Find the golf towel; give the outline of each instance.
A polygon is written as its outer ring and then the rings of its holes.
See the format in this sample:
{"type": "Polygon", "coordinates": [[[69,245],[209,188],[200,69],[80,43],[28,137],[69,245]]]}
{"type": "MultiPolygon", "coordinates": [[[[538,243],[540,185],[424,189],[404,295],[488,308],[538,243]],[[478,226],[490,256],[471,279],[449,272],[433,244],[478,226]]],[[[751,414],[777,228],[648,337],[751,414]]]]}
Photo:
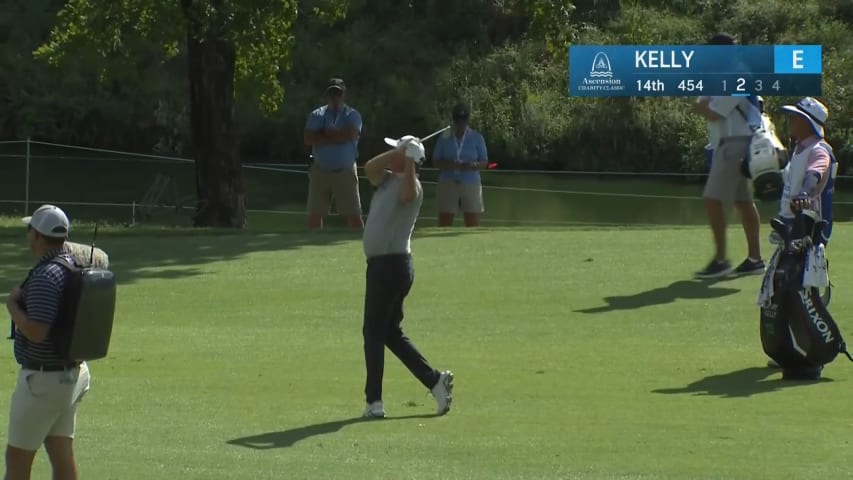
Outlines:
{"type": "Polygon", "coordinates": [[[806,255],[803,279],[803,288],[825,288],[829,286],[829,281],[827,269],[827,265],[825,255],[825,247],[822,243],[810,248],[806,255]]]}
{"type": "Polygon", "coordinates": [[[769,262],[756,303],[762,308],[768,308],[771,304],[771,300],[774,293],[774,279],[775,273],[781,252],[783,247],[779,246],[774,253],[769,262]]]}

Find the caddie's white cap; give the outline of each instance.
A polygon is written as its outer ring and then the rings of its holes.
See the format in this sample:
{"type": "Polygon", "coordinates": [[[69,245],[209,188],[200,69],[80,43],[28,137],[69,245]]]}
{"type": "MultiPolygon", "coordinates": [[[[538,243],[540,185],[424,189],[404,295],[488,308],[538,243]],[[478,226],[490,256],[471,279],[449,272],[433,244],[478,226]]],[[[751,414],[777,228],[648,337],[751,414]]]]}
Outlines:
{"type": "Polygon", "coordinates": [[[386,144],[393,147],[397,147],[402,144],[408,141],[408,143],[405,154],[408,157],[413,159],[417,164],[421,164],[425,157],[425,149],[422,143],[415,137],[411,135],[407,135],[395,140],[386,136],[384,140],[386,144]]]}
{"type": "Polygon", "coordinates": [[[67,238],[70,230],[70,222],[64,211],[53,205],[44,205],[35,210],[32,216],[22,218],[23,222],[41,234],[47,237],[58,238],[67,238]]]}
{"type": "Polygon", "coordinates": [[[825,136],[824,127],[828,117],[828,111],[827,107],[817,100],[811,97],[806,97],[798,101],[796,105],[786,105],[782,107],[783,111],[801,116],[809,122],[817,135],[822,138],[825,136]]]}

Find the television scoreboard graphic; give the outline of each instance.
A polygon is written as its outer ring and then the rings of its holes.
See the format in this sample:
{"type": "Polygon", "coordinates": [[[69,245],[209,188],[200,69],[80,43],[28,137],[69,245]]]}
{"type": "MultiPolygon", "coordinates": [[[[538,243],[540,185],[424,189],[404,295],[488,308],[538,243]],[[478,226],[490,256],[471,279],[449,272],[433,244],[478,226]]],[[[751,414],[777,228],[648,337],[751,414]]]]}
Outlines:
{"type": "Polygon", "coordinates": [[[822,45],[774,45],[752,46],[708,45],[664,46],[620,45],[582,45],[569,47],[569,95],[575,97],[662,96],[675,97],[759,95],[766,96],[822,96],[822,45]]]}

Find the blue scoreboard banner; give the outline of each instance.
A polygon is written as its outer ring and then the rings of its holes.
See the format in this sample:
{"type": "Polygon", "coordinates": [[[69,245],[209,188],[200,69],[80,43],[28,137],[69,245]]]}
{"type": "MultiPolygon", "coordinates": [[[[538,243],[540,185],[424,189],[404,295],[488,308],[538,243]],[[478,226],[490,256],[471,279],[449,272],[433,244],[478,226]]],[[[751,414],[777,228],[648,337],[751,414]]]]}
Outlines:
{"type": "Polygon", "coordinates": [[[672,46],[608,45],[582,45],[569,47],[569,95],[579,97],[653,96],[718,96],[741,95],[784,96],[822,96],[822,45],[774,45],[752,46],[700,45],[672,46]]]}

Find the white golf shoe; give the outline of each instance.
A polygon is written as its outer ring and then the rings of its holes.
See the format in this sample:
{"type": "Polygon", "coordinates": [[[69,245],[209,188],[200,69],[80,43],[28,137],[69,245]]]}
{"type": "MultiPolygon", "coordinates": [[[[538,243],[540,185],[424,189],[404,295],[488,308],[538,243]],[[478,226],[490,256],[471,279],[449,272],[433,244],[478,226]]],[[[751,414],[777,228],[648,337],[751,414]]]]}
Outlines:
{"type": "Polygon", "coordinates": [[[431,392],[435,399],[437,404],[436,415],[443,415],[449,412],[452,403],[453,375],[452,371],[443,371],[440,375],[438,382],[431,390],[431,392]]]}
{"type": "Polygon", "coordinates": [[[363,417],[368,418],[385,418],[385,412],[382,400],[371,403],[367,405],[363,414],[363,417]]]}

